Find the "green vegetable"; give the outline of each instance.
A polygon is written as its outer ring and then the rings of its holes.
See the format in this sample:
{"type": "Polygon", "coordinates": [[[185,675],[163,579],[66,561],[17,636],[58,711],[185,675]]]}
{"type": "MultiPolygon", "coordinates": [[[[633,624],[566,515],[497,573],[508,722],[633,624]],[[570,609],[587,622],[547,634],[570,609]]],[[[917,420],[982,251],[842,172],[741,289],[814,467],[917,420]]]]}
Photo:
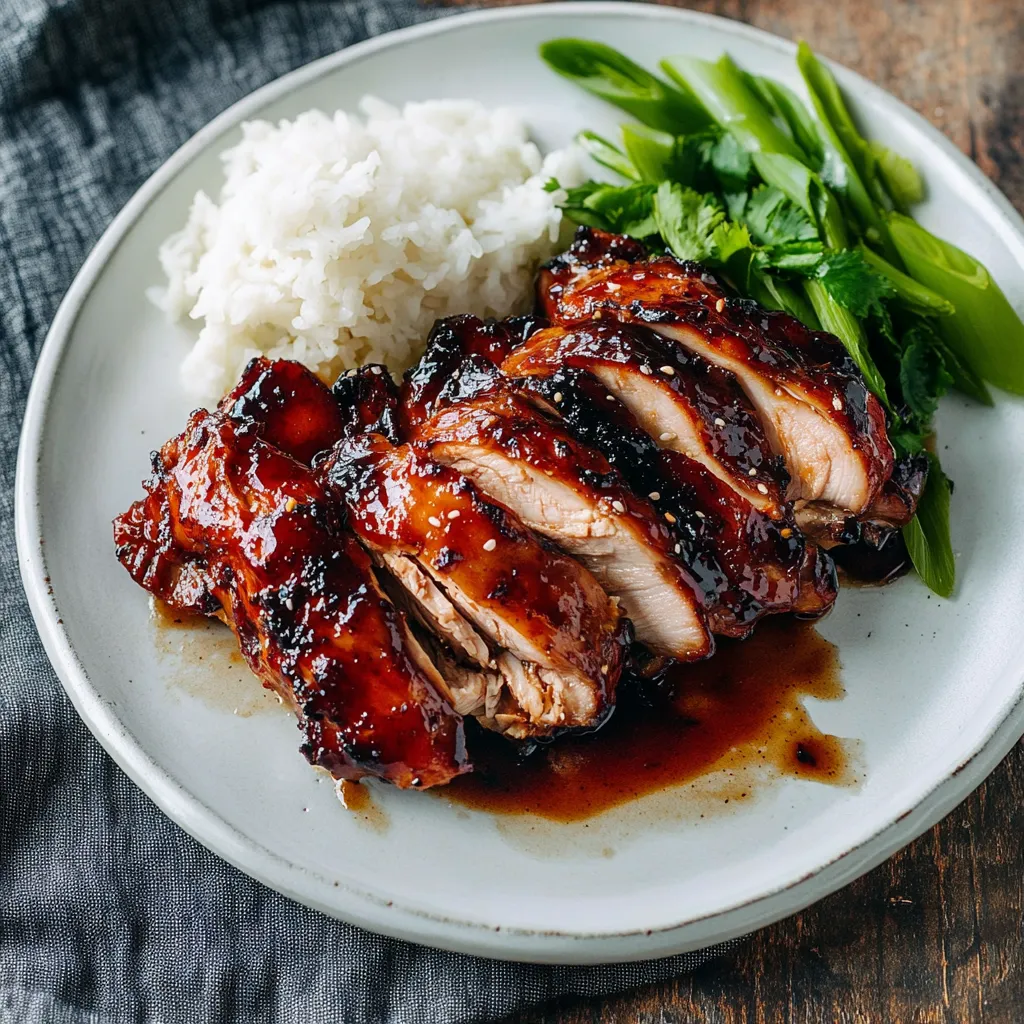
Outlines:
{"type": "Polygon", "coordinates": [[[841,305],[860,319],[880,311],[882,302],[896,294],[888,279],[872,269],[858,250],[847,250],[827,255],[816,269],[816,274],[833,298],[841,305]]]}
{"type": "Polygon", "coordinates": [[[641,180],[654,183],[675,178],[676,155],[675,137],[670,134],[643,126],[626,124],[622,128],[622,135],[625,152],[641,180]]]}
{"type": "Polygon", "coordinates": [[[892,287],[894,296],[910,309],[924,315],[937,316],[952,316],[955,312],[955,306],[946,298],[916,281],[896,268],[865,246],[861,245],[858,251],[869,266],[887,279],[892,287]]]}
{"type": "Polygon", "coordinates": [[[762,245],[783,245],[795,242],[817,241],[818,237],[818,228],[805,211],[791,201],[782,190],[774,186],[762,185],[753,190],[744,204],[741,215],[753,238],[762,245]]]}
{"type": "Polygon", "coordinates": [[[947,598],[952,596],[955,584],[955,565],[950,536],[949,515],[951,487],[941,468],[938,458],[929,452],[930,467],[926,488],[919,505],[916,517],[902,530],[903,537],[915,569],[926,585],[940,596],[947,598]]]}
{"type": "Polygon", "coordinates": [[[884,379],[869,351],[866,333],[856,316],[837,301],[822,282],[816,280],[807,282],[805,289],[822,328],[840,339],[863,375],[870,390],[888,407],[889,403],[884,379]]]}
{"type": "Polygon", "coordinates": [[[945,343],[942,339],[936,336],[935,343],[942,355],[944,364],[952,379],[952,386],[985,406],[992,407],[995,402],[983,380],[974,373],[945,343]]]}
{"type": "Polygon", "coordinates": [[[540,56],[555,71],[595,95],[618,106],[649,127],[678,134],[684,134],[705,128],[711,120],[690,91],[669,85],[611,47],[592,41],[568,38],[547,41],[540,48],[540,56]]]}
{"type": "Polygon", "coordinates": [[[801,41],[798,47],[797,62],[828,141],[845,167],[845,194],[863,226],[868,240],[880,247],[892,263],[899,264],[899,257],[894,247],[885,222],[865,184],[874,178],[873,158],[866,142],[855,127],[837,84],[831,72],[819,61],[805,42],[801,41]]]}
{"type": "Polygon", "coordinates": [[[803,208],[807,214],[814,218],[822,241],[830,248],[843,249],[848,245],[848,235],[841,209],[833,194],[813,172],[797,160],[783,154],[764,152],[755,154],[752,159],[757,170],[765,182],[778,188],[791,200],[803,208]]]}
{"type": "Polygon", "coordinates": [[[785,123],[793,140],[799,148],[805,161],[811,169],[819,170],[824,162],[824,148],[818,127],[800,98],[787,86],[764,77],[753,77],[753,82],[760,98],[765,105],[775,113],[776,118],[785,123]]]}
{"type": "Polygon", "coordinates": [[[939,331],[947,345],[975,375],[998,387],[1016,394],[1024,394],[1024,324],[986,268],[979,262],[952,244],[939,239],[908,217],[893,212],[889,219],[893,239],[912,278],[952,301],[956,312],[940,321],[939,331]]]}
{"type": "Polygon", "coordinates": [[[687,260],[722,262],[715,238],[715,232],[725,221],[725,212],[713,197],[699,194],[693,190],[665,181],[658,188],[654,202],[654,219],[660,233],[671,252],[680,259],[687,260]]]}
{"type": "Polygon", "coordinates": [[[917,204],[924,199],[924,183],[915,167],[905,158],[877,142],[872,141],[867,144],[879,179],[892,203],[899,212],[906,214],[910,206],[917,204]]]}
{"type": "Polygon", "coordinates": [[[641,175],[628,156],[612,143],[596,133],[589,131],[582,131],[576,135],[576,143],[597,163],[611,170],[625,178],[636,181],[640,179],[641,175]]]}
{"type": "Polygon", "coordinates": [[[793,140],[778,127],[767,110],[748,84],[743,73],[728,56],[723,56],[718,62],[714,63],[691,57],[677,57],[661,61],[661,67],[676,84],[690,89],[715,121],[733,135],[747,152],[767,151],[786,154],[798,160],[801,154],[793,140]]]}
{"type": "Polygon", "coordinates": [[[901,389],[906,405],[919,424],[927,425],[936,411],[939,399],[954,382],[946,367],[941,350],[933,344],[933,338],[927,329],[915,326],[903,338],[904,348],[900,362],[899,376],[901,389]]]}
{"type": "Polygon", "coordinates": [[[658,229],[653,216],[655,186],[644,183],[620,186],[592,181],[578,187],[567,190],[567,198],[562,207],[567,215],[580,224],[643,239],[658,234],[658,229]]]}

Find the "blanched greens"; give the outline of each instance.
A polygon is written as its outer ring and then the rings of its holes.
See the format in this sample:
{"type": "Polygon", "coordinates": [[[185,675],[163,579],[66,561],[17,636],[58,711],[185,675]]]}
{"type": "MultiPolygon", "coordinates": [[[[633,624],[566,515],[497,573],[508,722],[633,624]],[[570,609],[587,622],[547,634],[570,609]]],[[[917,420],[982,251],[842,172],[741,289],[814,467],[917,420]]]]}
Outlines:
{"type": "MultiPolygon", "coordinates": [[[[899,456],[924,450],[939,399],[951,387],[986,405],[992,402],[986,383],[1024,395],[1024,325],[984,266],[960,249],[934,236],[909,216],[909,208],[924,197],[923,180],[907,159],[860,133],[831,71],[801,42],[796,60],[816,115],[786,85],[745,72],[727,55],[713,62],[687,56],[661,61],[661,78],[606,45],[579,39],[557,39],[542,45],[540,54],[555,71],[632,115],[638,122],[622,126],[620,143],[583,131],[578,139],[593,159],[621,179],[617,182],[592,180],[569,190],[562,209],[577,223],[634,236],[659,249],[712,266],[738,292],[839,337],[889,414],[890,436],[899,456]]],[[[917,517],[903,532],[913,564],[928,586],[943,597],[953,593],[954,567],[949,528],[949,484],[935,455],[929,455],[931,469],[917,517]]]]}

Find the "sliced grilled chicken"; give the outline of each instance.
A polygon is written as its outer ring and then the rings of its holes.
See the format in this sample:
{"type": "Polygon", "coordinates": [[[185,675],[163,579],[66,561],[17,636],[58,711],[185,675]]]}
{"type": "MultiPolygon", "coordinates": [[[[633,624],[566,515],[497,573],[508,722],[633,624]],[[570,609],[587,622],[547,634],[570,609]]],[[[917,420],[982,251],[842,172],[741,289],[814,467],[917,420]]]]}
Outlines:
{"type": "Polygon", "coordinates": [[[386,367],[378,364],[369,364],[346,372],[335,383],[332,390],[334,403],[339,410],[342,420],[341,436],[351,438],[367,432],[379,433],[397,443],[400,426],[399,392],[386,367]]]}
{"type": "Polygon", "coordinates": [[[728,299],[713,277],[696,264],[681,263],[669,256],[643,258],[636,243],[618,243],[612,236],[582,228],[572,248],[549,264],[539,281],[541,306],[554,321],[567,324],[587,322],[598,316],[646,324],[664,337],[735,374],[760,417],[775,452],[784,457],[791,479],[788,495],[794,500],[823,502],[859,516],[873,504],[892,468],[893,453],[886,434],[884,413],[838,339],[821,332],[812,332],[786,314],[767,311],[747,300],[728,299]]]}
{"type": "Polygon", "coordinates": [[[511,351],[534,333],[544,323],[533,317],[515,317],[500,321],[485,321],[471,315],[460,315],[437,320],[420,361],[405,374],[401,392],[401,411],[403,436],[408,436],[449,398],[441,393],[460,382],[467,357],[479,357],[478,365],[499,365],[511,351]]]}
{"type": "Polygon", "coordinates": [[[375,774],[405,788],[443,784],[468,768],[461,719],[441,696],[443,681],[411,633],[405,619],[379,589],[367,554],[347,531],[311,470],[263,441],[248,421],[200,411],[192,416],[184,433],[165,444],[155,461],[147,496],[115,521],[116,554],[138,583],[176,607],[219,615],[236,633],[244,656],[253,671],[295,708],[305,737],[303,752],[310,761],[345,779],[375,774]]]}
{"type": "Polygon", "coordinates": [[[507,390],[493,391],[443,407],[417,429],[412,439],[438,461],[469,477],[483,492],[513,511],[526,525],[581,561],[612,596],[618,597],[635,626],[637,637],[658,653],[687,660],[705,657],[714,649],[705,618],[703,591],[687,570],[675,560],[669,523],[654,510],[649,500],[635,496],[618,473],[600,453],[583,444],[542,415],[524,399],[507,390]]]}
{"type": "Polygon", "coordinates": [[[580,369],[565,368],[545,376],[535,375],[516,381],[525,393],[536,396],[550,413],[558,414],[576,437],[601,451],[638,494],[646,494],[656,509],[670,520],[677,555],[705,592],[712,632],[734,637],[747,636],[762,615],[793,611],[810,617],[826,613],[837,595],[837,580],[832,562],[797,530],[790,509],[780,518],[768,517],[696,460],[656,445],[629,410],[596,379],[580,369]]]}
{"type": "Polygon", "coordinates": [[[641,326],[633,326],[610,319],[567,327],[556,326],[540,330],[504,360],[501,371],[510,376],[547,375],[565,365],[585,370],[604,385],[660,445],[694,459],[761,511],[775,518],[783,517],[788,478],[781,460],[774,455],[758,419],[732,373],[725,371],[641,326]]]}
{"type": "Polygon", "coordinates": [[[310,465],[319,452],[331,447],[344,433],[344,423],[341,410],[328,389],[313,373],[297,362],[286,360],[271,361],[263,357],[256,357],[249,362],[237,384],[222,400],[219,406],[220,413],[236,421],[254,423],[265,442],[290,455],[305,465],[310,465]]]}
{"type": "Polygon", "coordinates": [[[618,610],[589,572],[572,559],[544,548],[509,510],[481,495],[469,480],[408,445],[394,446],[381,435],[369,434],[340,444],[321,469],[332,490],[345,503],[351,527],[370,550],[377,554],[416,600],[424,618],[466,663],[496,672],[506,688],[499,703],[503,730],[515,736],[544,735],[558,728],[595,726],[610,707],[628,640],[628,629],[618,610]],[[491,651],[508,651],[511,660],[491,651]]]}

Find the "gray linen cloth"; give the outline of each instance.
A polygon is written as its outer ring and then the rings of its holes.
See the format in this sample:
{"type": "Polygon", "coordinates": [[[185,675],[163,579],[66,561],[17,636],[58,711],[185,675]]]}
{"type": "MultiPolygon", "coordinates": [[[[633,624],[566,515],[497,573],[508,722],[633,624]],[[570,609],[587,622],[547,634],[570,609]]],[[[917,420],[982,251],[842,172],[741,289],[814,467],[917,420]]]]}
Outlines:
{"type": "Polygon", "coordinates": [[[489,1020],[560,995],[609,992],[665,978],[700,963],[708,953],[632,965],[579,969],[511,964],[450,954],[372,935],[292,903],[221,862],[165,818],[100,749],[65,698],[37,637],[20,585],[13,532],[13,493],[18,434],[34,363],[57,304],[104,227],[152,171],[214,115],[252,90],[291,69],[371,35],[450,12],[404,0],[275,3],[242,0],[0,0],[0,1024],[133,1022],[247,1024],[308,1021],[385,1023],[489,1020]]]}

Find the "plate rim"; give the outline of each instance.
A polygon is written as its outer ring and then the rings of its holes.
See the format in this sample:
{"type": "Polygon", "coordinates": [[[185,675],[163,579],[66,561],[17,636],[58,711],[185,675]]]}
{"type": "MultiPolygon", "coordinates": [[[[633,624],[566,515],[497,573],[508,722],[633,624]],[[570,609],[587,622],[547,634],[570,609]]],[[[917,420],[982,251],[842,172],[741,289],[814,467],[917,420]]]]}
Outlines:
{"type": "MultiPolygon", "coordinates": [[[[801,878],[698,917],[684,915],[678,922],[653,929],[587,933],[483,924],[409,906],[399,906],[353,884],[334,882],[272,852],[230,825],[154,761],[92,685],[62,623],[46,567],[38,477],[52,391],[80,311],[128,231],[177,175],[221,136],[267,104],[320,77],[386,49],[459,28],[518,19],[592,15],[650,19],[709,26],[725,37],[744,37],[761,46],[794,56],[796,43],[738,21],[691,10],[618,0],[586,0],[483,10],[443,16],[364,40],[282,75],[229,106],[178,148],[142,185],[111,222],[85,260],[57,310],[40,351],[25,408],[15,478],[15,531],[22,581],[47,656],[82,720],[120,767],[172,821],[221,858],[268,887],[328,915],[394,937],[478,955],[556,963],[595,963],[641,959],[699,948],[743,934],[794,913],[855,879],[916,838],[968,796],[1024,734],[1024,681],[1020,682],[989,731],[956,769],[934,781],[907,810],[840,855],[801,878]],[[323,884],[347,896],[345,907],[326,901],[323,884]]],[[[983,172],[931,123],[892,94],[845,67],[829,62],[841,82],[880,103],[892,107],[977,186],[999,216],[996,227],[1005,241],[1024,253],[1024,219],[983,172]]]]}

